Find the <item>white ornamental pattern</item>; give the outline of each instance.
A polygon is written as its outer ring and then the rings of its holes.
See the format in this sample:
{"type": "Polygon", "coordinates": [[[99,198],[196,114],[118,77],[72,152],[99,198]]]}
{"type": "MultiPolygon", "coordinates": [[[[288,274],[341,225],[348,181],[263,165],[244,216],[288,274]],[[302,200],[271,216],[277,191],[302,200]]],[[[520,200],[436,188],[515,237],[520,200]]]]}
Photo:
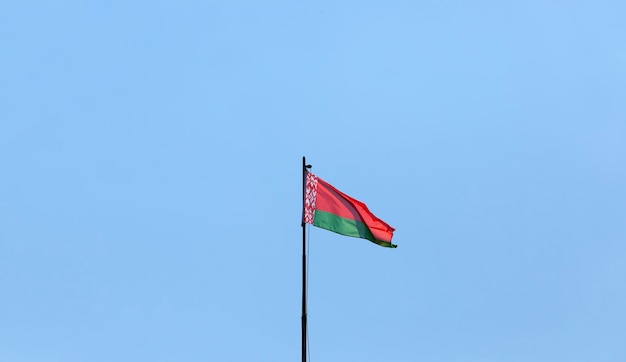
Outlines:
{"type": "Polygon", "coordinates": [[[313,224],[314,218],[314,214],[316,207],[316,199],[318,183],[318,177],[307,171],[306,180],[305,192],[304,207],[304,222],[306,223],[313,224]]]}

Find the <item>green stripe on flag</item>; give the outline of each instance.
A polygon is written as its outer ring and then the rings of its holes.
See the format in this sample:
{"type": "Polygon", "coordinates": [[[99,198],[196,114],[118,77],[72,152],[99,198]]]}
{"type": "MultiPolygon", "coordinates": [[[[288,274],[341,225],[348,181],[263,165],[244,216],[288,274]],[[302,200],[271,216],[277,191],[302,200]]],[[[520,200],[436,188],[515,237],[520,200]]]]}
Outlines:
{"type": "Polygon", "coordinates": [[[373,235],[365,223],[351,219],[341,217],[331,213],[318,210],[316,210],[315,213],[313,225],[325,229],[329,230],[342,235],[367,239],[381,246],[395,248],[396,246],[387,241],[377,240],[373,235]]]}

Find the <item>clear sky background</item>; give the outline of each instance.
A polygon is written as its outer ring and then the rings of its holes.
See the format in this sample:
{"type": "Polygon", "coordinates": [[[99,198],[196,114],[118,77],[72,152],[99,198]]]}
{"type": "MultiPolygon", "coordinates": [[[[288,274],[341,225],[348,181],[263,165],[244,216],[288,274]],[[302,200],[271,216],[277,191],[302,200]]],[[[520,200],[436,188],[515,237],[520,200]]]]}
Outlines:
{"type": "Polygon", "coordinates": [[[396,250],[310,227],[310,361],[626,362],[626,4],[622,1],[137,1],[109,1],[3,1],[0,10],[0,360],[15,362],[300,361],[301,231],[301,156],[314,166],[312,171],[344,192],[367,203],[372,211],[396,228],[396,250]]]}

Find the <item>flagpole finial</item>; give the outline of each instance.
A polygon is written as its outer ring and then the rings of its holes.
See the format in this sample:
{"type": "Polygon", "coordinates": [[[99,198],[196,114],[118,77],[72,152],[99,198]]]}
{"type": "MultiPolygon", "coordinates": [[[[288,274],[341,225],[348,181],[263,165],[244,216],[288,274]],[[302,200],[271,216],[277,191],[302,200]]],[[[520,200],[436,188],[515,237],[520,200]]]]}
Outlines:
{"type": "Polygon", "coordinates": [[[303,155],[302,160],[303,168],[308,169],[312,168],[312,165],[308,164],[306,164],[306,159],[303,155]]]}

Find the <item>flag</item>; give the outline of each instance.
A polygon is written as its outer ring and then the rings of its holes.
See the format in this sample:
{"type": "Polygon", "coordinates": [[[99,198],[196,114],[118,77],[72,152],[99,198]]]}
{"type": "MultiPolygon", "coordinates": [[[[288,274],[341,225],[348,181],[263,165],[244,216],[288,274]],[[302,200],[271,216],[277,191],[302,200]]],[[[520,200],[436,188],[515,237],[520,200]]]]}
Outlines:
{"type": "Polygon", "coordinates": [[[345,194],[315,175],[307,171],[306,175],[304,209],[304,222],[343,235],[367,239],[381,246],[394,248],[398,246],[391,243],[395,229],[371,213],[365,204],[345,194]]]}

